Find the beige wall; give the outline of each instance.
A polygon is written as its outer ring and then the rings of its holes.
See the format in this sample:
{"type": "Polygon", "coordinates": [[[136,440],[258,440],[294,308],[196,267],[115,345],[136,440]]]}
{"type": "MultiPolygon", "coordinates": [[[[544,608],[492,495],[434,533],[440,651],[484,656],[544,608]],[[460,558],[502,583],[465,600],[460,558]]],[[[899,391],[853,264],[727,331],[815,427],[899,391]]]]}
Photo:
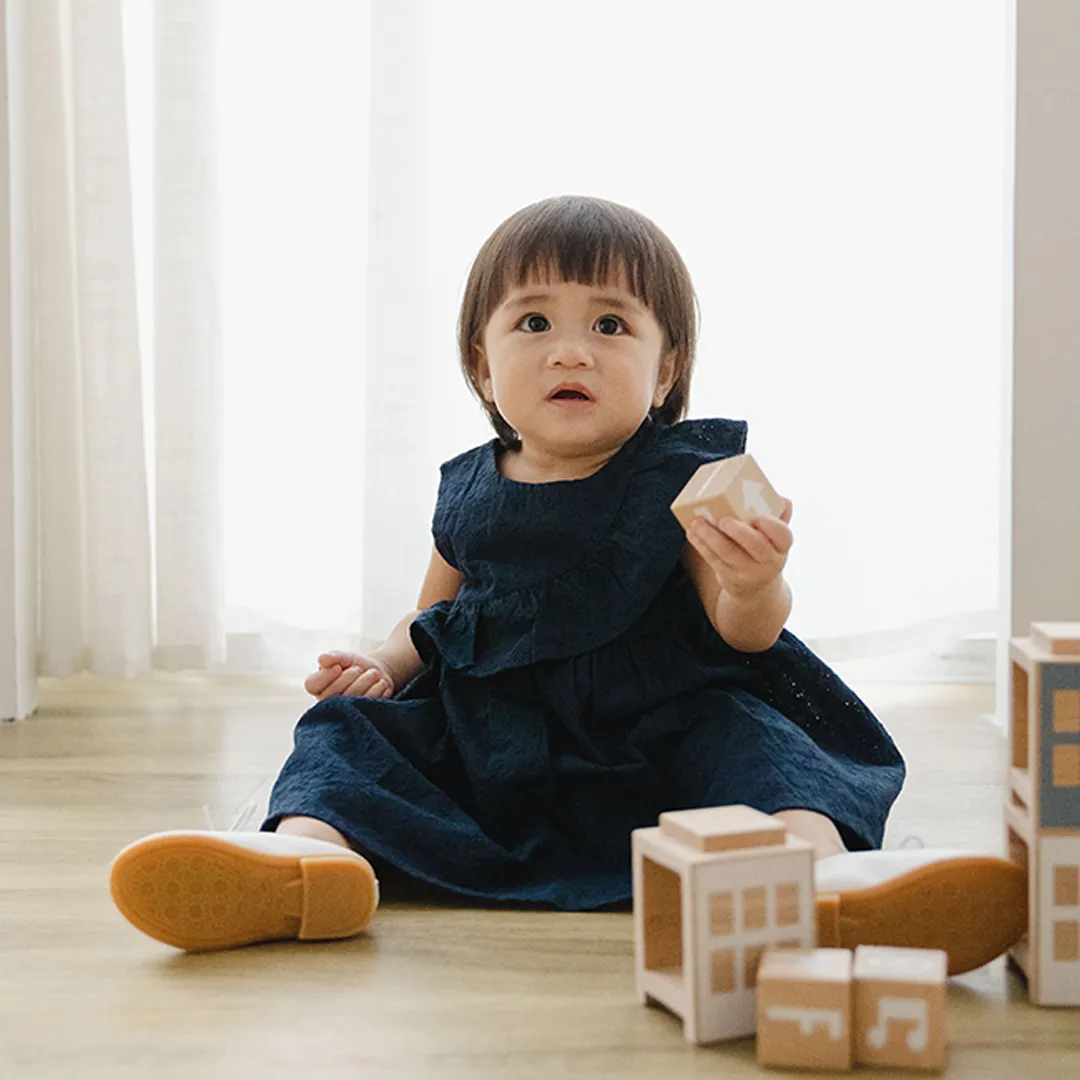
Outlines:
{"type": "Polygon", "coordinates": [[[1012,469],[1008,483],[1007,524],[1011,526],[1011,544],[1004,548],[1012,633],[1023,633],[1032,620],[1080,620],[1080,3],[1075,0],[1018,0],[1016,11],[1017,79],[1014,256],[1013,364],[1011,401],[1012,469]]]}

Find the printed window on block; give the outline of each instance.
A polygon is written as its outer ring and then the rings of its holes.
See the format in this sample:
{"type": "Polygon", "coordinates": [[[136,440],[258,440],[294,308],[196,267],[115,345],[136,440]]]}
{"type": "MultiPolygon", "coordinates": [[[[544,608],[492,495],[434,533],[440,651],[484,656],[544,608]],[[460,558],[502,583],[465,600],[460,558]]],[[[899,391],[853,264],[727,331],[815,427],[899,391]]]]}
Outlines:
{"type": "Polygon", "coordinates": [[[734,931],[734,894],[728,891],[709,894],[709,907],[710,934],[715,937],[730,936],[734,931]]]}
{"type": "Polygon", "coordinates": [[[1054,745],[1052,757],[1053,787],[1080,787],[1080,744],[1076,745],[1054,745]]]}
{"type": "Polygon", "coordinates": [[[781,927],[796,925],[799,920],[799,887],[798,882],[781,884],[776,887],[776,926],[781,927]]]}
{"type": "Polygon", "coordinates": [[[717,994],[734,992],[736,988],[735,975],[735,950],[730,948],[712,950],[710,958],[711,978],[710,982],[712,992],[717,994]]]}
{"type": "Polygon", "coordinates": [[[1080,733],[1080,690],[1054,690],[1053,695],[1053,729],[1055,733],[1069,733],[1076,734],[1080,733]]]}
{"type": "Polygon", "coordinates": [[[764,929],[767,925],[766,890],[762,885],[743,890],[743,929],[747,931],[756,931],[764,929]]]}
{"type": "Polygon", "coordinates": [[[1080,866],[1054,866],[1054,906],[1059,907],[1080,906],[1080,866]]]}
{"type": "Polygon", "coordinates": [[[1080,922],[1074,921],[1054,922],[1054,960],[1060,962],[1075,962],[1080,960],[1080,922]]]}
{"type": "Polygon", "coordinates": [[[743,951],[744,964],[743,981],[744,988],[748,990],[756,987],[756,980],[762,957],[766,947],[765,945],[747,945],[743,951]]]}

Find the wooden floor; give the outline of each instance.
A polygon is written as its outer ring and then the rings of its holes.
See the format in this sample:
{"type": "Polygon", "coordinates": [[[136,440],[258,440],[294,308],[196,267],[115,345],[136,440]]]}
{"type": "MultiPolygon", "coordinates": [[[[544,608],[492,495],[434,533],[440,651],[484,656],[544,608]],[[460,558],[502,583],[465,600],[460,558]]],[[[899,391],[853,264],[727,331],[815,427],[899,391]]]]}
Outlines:
{"type": "MultiPolygon", "coordinates": [[[[630,915],[500,911],[414,898],[386,901],[367,936],[337,944],[275,944],[201,956],[182,954],[137,933],[114,910],[107,891],[107,866],[118,848],[148,831],[205,826],[208,814],[219,829],[247,816],[256,828],[272,777],[289,750],[292,724],[310,699],[285,681],[159,675],[126,683],[80,678],[45,682],[41,712],[21,725],[0,725],[0,1078],[55,1078],[417,1077],[658,1077],[759,1075],[752,1040],[701,1049],[686,1044],[676,1018],[635,1001],[630,915]]],[[[909,780],[891,818],[886,847],[915,835],[927,844],[1001,850],[1000,790],[1005,740],[986,718],[993,706],[991,687],[868,685],[857,687],[893,733],[909,761],[909,780]]],[[[1080,1077],[1080,1010],[1036,1010],[1027,1004],[1021,979],[1001,960],[949,983],[950,1077],[982,1080],[1080,1077]]]]}

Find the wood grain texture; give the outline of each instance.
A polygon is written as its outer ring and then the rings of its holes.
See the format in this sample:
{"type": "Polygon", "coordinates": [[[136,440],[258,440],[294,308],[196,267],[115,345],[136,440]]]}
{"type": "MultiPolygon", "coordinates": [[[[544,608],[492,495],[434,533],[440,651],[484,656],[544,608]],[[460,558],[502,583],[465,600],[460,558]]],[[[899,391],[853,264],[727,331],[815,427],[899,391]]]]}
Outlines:
{"type": "MultiPolygon", "coordinates": [[[[42,680],[42,710],[24,724],[0,726],[0,1077],[47,1078],[405,1077],[480,1078],[760,1076],[752,1039],[716,1047],[689,1047],[676,1018],[636,1002],[630,913],[575,914],[484,908],[416,890],[391,892],[367,936],[343,943],[262,945],[211,955],[184,955],[139,934],[114,909],[107,890],[107,866],[120,847],[148,831],[205,826],[204,806],[220,829],[248,802],[258,803],[257,826],[273,777],[290,748],[292,725],[311,699],[287,681],[160,674],[127,682],[78,677],[62,682],[42,680]]],[[[925,844],[1000,850],[1005,740],[986,718],[994,706],[991,687],[868,684],[858,688],[897,738],[911,771],[889,826],[887,847],[917,835],[925,844]]],[[[1072,1080],[1080,1073],[1080,1012],[1029,1007],[1020,977],[1000,961],[949,982],[950,1078],[1072,1080]]]]}

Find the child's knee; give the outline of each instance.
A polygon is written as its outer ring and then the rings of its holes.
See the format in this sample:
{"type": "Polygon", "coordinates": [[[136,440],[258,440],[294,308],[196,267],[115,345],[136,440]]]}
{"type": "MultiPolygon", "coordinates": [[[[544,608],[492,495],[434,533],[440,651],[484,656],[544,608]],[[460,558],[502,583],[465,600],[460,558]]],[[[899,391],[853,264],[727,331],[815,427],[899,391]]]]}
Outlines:
{"type": "Polygon", "coordinates": [[[348,848],[350,844],[343,834],[332,826],[318,819],[301,816],[287,816],[282,818],[275,829],[278,833],[303,836],[326,841],[348,848]]]}
{"type": "Polygon", "coordinates": [[[833,821],[822,813],[801,809],[791,809],[777,812],[771,816],[783,822],[791,833],[813,844],[816,859],[843,853],[847,850],[833,821]]]}

